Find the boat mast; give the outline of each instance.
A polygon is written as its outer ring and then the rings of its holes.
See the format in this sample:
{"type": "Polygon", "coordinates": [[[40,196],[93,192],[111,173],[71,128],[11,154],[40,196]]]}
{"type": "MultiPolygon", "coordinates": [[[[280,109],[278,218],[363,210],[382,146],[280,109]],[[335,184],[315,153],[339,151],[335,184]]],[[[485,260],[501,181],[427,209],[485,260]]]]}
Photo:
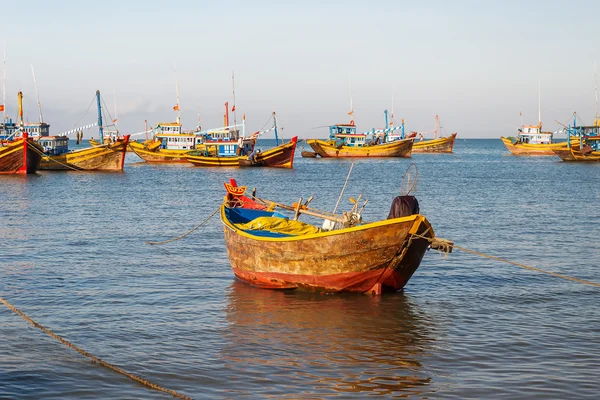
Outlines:
{"type": "Polygon", "coordinates": [[[98,113],[98,119],[99,135],[100,143],[104,145],[103,129],[102,122],[101,101],[100,96],[100,92],[98,89],[96,92],[97,105],[98,113]]]}
{"type": "Polygon", "coordinates": [[[234,75],[234,71],[232,71],[232,86],[233,98],[233,102],[232,111],[234,115],[234,132],[237,131],[237,124],[236,113],[235,94],[235,86],[234,75]]]}
{"type": "Polygon", "coordinates": [[[383,143],[385,143],[387,138],[389,126],[388,111],[386,110],[384,110],[385,124],[385,128],[384,132],[383,143]]]}
{"type": "Polygon", "coordinates": [[[541,103],[540,86],[540,82],[538,79],[538,119],[539,133],[541,133],[542,126],[541,117],[541,103]]]}
{"type": "Polygon", "coordinates": [[[23,113],[23,106],[22,102],[23,98],[23,95],[21,91],[19,91],[18,94],[18,99],[19,119],[19,125],[22,131],[24,130],[23,113]]]}
{"type": "Polygon", "coordinates": [[[274,125],[274,131],[276,143],[276,146],[279,146],[278,132],[277,129],[276,114],[273,110],[272,117],[273,115],[274,125]]]}
{"type": "Polygon", "coordinates": [[[226,128],[226,130],[229,130],[229,107],[228,102],[225,102],[225,108],[224,121],[224,125],[226,128]]]}
{"type": "Polygon", "coordinates": [[[177,124],[181,124],[180,119],[180,113],[179,100],[178,81],[177,79],[176,64],[174,60],[175,78],[176,82],[176,105],[178,114],[177,115],[177,121],[176,119],[177,124]]]}
{"type": "Polygon", "coordinates": [[[596,66],[596,62],[594,62],[594,72],[595,90],[596,110],[594,125],[598,127],[599,125],[600,127],[600,121],[598,117],[598,86],[597,81],[596,66]]]}
{"type": "MultiPolygon", "coordinates": [[[[40,115],[40,123],[43,123],[43,118],[41,105],[40,101],[35,77],[33,65],[31,63],[31,68],[34,84],[37,102],[40,115]]],[[[41,131],[40,134],[41,136],[41,131]]]]}
{"type": "Polygon", "coordinates": [[[118,121],[117,112],[116,95],[116,91],[113,87],[114,110],[115,114],[114,119],[115,130],[118,136],[118,121]]]}
{"type": "Polygon", "coordinates": [[[4,62],[3,67],[4,65],[3,80],[3,100],[2,104],[3,114],[3,118],[2,122],[5,123],[6,121],[6,42],[4,42],[4,62]]]}
{"type": "Polygon", "coordinates": [[[349,75],[349,88],[350,106],[350,112],[347,114],[352,117],[351,118],[350,124],[353,125],[355,124],[353,115],[354,113],[353,108],[352,93],[351,82],[351,78],[349,75]]]}

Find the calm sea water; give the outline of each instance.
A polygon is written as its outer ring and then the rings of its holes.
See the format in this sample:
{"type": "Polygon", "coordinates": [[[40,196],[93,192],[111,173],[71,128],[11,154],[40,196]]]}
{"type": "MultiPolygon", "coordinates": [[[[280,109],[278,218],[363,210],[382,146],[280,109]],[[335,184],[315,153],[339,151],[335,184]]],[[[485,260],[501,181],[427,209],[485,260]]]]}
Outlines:
{"type": "MultiPolygon", "coordinates": [[[[434,251],[427,253],[420,267],[403,292],[376,297],[361,295],[333,295],[256,289],[236,281],[229,267],[218,217],[185,239],[162,246],[148,246],[145,240],[163,240],[180,235],[204,220],[223,200],[223,182],[233,177],[241,184],[257,188],[259,196],[290,203],[314,194],[313,207],[332,210],[351,164],[347,161],[297,158],[294,170],[241,169],[203,169],[185,165],[149,165],[128,154],[125,173],[40,173],[35,176],[0,176],[0,295],[40,323],[93,354],[128,371],[195,398],[322,397],[363,398],[371,395],[428,398],[597,398],[600,391],[600,289],[541,274],[458,251],[445,258],[434,251]]],[[[499,140],[457,140],[454,155],[415,154],[411,159],[362,160],[355,163],[342,206],[350,209],[349,197],[361,194],[370,200],[364,215],[365,221],[385,218],[408,164],[418,165],[418,196],[422,213],[430,219],[438,236],[454,240],[457,245],[556,272],[600,283],[600,165],[566,164],[555,158],[510,158],[499,140]]],[[[0,304],[0,398],[171,398],[94,364],[33,327],[0,304]]]]}

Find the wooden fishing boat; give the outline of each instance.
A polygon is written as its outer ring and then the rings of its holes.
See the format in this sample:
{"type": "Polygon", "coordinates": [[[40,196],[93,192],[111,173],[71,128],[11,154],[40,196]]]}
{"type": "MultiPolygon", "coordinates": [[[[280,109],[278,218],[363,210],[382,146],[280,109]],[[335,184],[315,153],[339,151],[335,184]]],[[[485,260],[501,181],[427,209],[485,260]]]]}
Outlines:
{"type": "Polygon", "coordinates": [[[318,155],[318,153],[314,152],[306,151],[302,151],[301,154],[302,157],[307,158],[316,158],[318,155]]]}
{"type": "Polygon", "coordinates": [[[35,174],[39,168],[43,149],[29,136],[28,132],[24,131],[22,100],[23,96],[21,91],[18,94],[18,101],[20,124],[20,129],[14,123],[5,121],[2,127],[2,138],[0,138],[0,174],[35,174]]]}
{"type": "Polygon", "coordinates": [[[82,149],[73,150],[56,154],[52,154],[56,148],[60,148],[63,137],[47,137],[40,139],[39,143],[43,146],[46,153],[41,162],[40,170],[53,170],[57,171],[61,170],[110,171],[122,171],[124,166],[124,162],[126,151],[130,136],[126,135],[117,139],[114,143],[99,145],[82,149]]]}
{"type": "MultiPolygon", "coordinates": [[[[118,137],[113,138],[110,143],[102,144],[88,148],[69,150],[68,145],[69,141],[68,136],[60,136],[49,136],[41,137],[38,142],[43,149],[43,153],[40,170],[55,170],[59,171],[63,170],[68,171],[72,170],[101,171],[123,171],[125,155],[130,136],[118,137]]],[[[96,96],[98,112],[98,123],[100,143],[104,143],[104,136],[100,92],[96,90],[96,96]]]]}
{"type": "Polygon", "coordinates": [[[453,147],[457,133],[453,133],[451,136],[434,139],[419,141],[414,141],[412,152],[415,153],[453,153],[453,147]]]}
{"type": "MultiPolygon", "coordinates": [[[[424,216],[417,214],[370,223],[356,223],[361,220],[357,202],[353,211],[341,217],[309,209],[302,199],[294,206],[289,207],[272,202],[244,196],[245,187],[238,187],[233,181],[226,185],[227,195],[220,211],[228,256],[235,276],[241,280],[258,287],[274,289],[304,289],[331,292],[349,291],[354,292],[380,294],[385,291],[396,291],[402,289],[417,269],[430,243],[435,237],[432,227],[424,216]],[[297,220],[300,215],[310,215],[337,222],[345,226],[341,229],[325,230],[297,220]],[[295,210],[293,220],[275,210],[276,207],[295,210]]],[[[446,250],[451,251],[451,245],[446,250]]]]}
{"type": "MultiPolygon", "coordinates": [[[[370,145],[358,146],[349,146],[341,144],[333,140],[326,141],[317,139],[308,139],[307,142],[316,153],[323,158],[330,157],[336,157],[341,158],[346,157],[350,158],[359,157],[410,157],[413,145],[413,139],[406,139],[393,142],[370,145]]],[[[361,134],[357,134],[357,140],[361,134]]],[[[365,134],[361,139],[367,136],[365,134]]]]}
{"type": "MultiPolygon", "coordinates": [[[[340,124],[329,126],[329,140],[309,139],[306,142],[319,156],[324,157],[354,158],[365,157],[410,157],[414,140],[411,138],[402,138],[401,140],[389,141],[387,140],[389,133],[402,128],[400,127],[390,127],[387,122],[387,109],[384,113],[386,117],[386,129],[373,129],[367,132],[357,133],[357,129],[353,120],[348,124],[340,124]],[[367,138],[371,137],[370,142],[367,138]]],[[[353,114],[352,110],[349,114],[353,114]]]]}
{"type": "Polygon", "coordinates": [[[518,138],[511,138],[501,137],[501,140],[512,155],[529,156],[545,156],[554,155],[556,150],[567,149],[567,142],[552,143],[552,132],[539,132],[540,126],[523,126],[519,132],[518,138]],[[529,131],[539,131],[536,133],[529,131]]]}
{"type": "Polygon", "coordinates": [[[159,123],[154,127],[155,135],[154,139],[144,141],[142,143],[135,141],[129,142],[129,149],[145,161],[153,163],[187,163],[186,155],[197,148],[201,143],[201,137],[196,133],[181,133],[181,124],[173,123],[159,123]]]}
{"type": "Polygon", "coordinates": [[[42,149],[33,139],[28,137],[28,135],[25,131],[20,138],[13,140],[6,140],[0,141],[0,174],[35,174],[39,168],[41,159],[42,149]]]}
{"type": "Polygon", "coordinates": [[[596,117],[592,126],[577,126],[576,113],[572,126],[567,127],[568,140],[565,144],[565,148],[555,149],[554,152],[561,160],[572,162],[600,162],[600,118],[596,117]]]}
{"type": "MultiPolygon", "coordinates": [[[[424,139],[424,134],[419,132],[411,132],[411,134],[405,137],[412,138],[415,140],[412,148],[412,153],[452,153],[455,140],[457,134],[455,133],[449,136],[438,138],[439,124],[439,118],[436,114],[435,119],[436,124],[433,132],[434,138],[432,139],[424,139]],[[417,141],[417,134],[419,138],[417,141]]],[[[400,140],[405,138],[404,127],[404,119],[402,119],[401,128],[400,132],[392,132],[388,135],[386,140],[389,142],[400,140]]],[[[388,126],[387,111],[385,111],[386,117],[386,127],[388,126]]]]}
{"type": "Polygon", "coordinates": [[[272,128],[259,132],[255,132],[248,138],[244,137],[245,119],[242,125],[242,136],[238,130],[229,131],[221,130],[218,136],[208,133],[204,135],[202,149],[191,152],[186,155],[187,160],[196,166],[203,167],[262,167],[293,168],[293,163],[297,141],[297,137],[293,137],[290,142],[279,144],[276,115],[274,111],[272,115],[274,124],[272,128]],[[259,136],[274,130],[276,143],[276,147],[262,151],[256,148],[256,141],[259,136]]]}

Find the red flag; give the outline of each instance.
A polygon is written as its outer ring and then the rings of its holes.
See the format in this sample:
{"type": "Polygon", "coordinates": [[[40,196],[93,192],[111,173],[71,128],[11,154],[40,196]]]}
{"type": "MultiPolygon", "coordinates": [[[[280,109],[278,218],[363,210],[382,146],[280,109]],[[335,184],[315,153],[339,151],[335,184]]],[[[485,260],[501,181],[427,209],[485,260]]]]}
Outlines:
{"type": "Polygon", "coordinates": [[[3,112],[5,110],[5,106],[3,105],[4,104],[0,105],[0,112],[3,112]]]}
{"type": "Polygon", "coordinates": [[[179,111],[179,105],[178,104],[174,106],[173,109],[173,110],[178,111],[179,111]]]}
{"type": "Polygon", "coordinates": [[[246,116],[244,112],[242,119],[245,120],[246,118],[246,116]]]}
{"type": "Polygon", "coordinates": [[[116,123],[117,121],[116,117],[114,120],[113,118],[113,123],[116,123]]]}
{"type": "Polygon", "coordinates": [[[353,111],[352,109],[349,113],[348,111],[348,115],[353,115],[353,111]]]}
{"type": "Polygon", "coordinates": [[[234,104],[231,111],[234,112],[235,110],[235,106],[234,104]]]}

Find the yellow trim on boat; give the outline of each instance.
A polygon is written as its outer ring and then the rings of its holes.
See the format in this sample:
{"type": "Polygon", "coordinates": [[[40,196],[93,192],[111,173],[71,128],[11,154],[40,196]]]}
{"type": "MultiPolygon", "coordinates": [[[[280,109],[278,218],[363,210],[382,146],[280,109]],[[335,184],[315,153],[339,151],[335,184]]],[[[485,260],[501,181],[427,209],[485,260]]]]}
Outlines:
{"type": "Polygon", "coordinates": [[[426,224],[432,237],[435,237],[434,231],[429,222],[423,215],[417,214],[405,217],[383,220],[347,228],[329,231],[324,231],[319,233],[297,236],[276,238],[252,235],[238,228],[226,218],[225,213],[226,203],[221,204],[220,216],[221,220],[225,226],[240,235],[257,241],[276,242],[284,242],[304,240],[337,235],[359,231],[395,224],[413,220],[413,225],[408,234],[417,234],[420,224],[426,224]]]}

